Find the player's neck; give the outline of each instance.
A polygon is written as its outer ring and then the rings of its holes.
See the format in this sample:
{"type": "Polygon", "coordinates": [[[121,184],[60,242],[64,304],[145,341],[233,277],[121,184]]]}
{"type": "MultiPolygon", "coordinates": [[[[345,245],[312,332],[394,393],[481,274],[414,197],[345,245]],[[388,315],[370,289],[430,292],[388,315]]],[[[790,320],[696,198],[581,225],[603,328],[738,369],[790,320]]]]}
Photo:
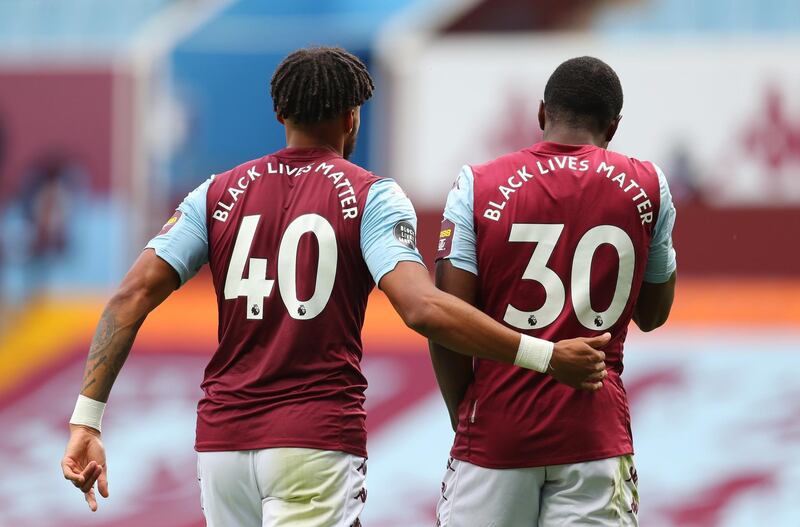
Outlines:
{"type": "Polygon", "coordinates": [[[605,148],[606,144],[604,137],[595,134],[588,130],[575,128],[563,127],[547,127],[543,134],[543,140],[545,141],[569,145],[592,145],[605,148]]]}
{"type": "Polygon", "coordinates": [[[328,136],[328,134],[317,134],[309,133],[304,130],[286,128],[286,144],[288,148],[321,148],[330,150],[336,152],[341,156],[344,151],[344,139],[341,137],[328,136]]]}

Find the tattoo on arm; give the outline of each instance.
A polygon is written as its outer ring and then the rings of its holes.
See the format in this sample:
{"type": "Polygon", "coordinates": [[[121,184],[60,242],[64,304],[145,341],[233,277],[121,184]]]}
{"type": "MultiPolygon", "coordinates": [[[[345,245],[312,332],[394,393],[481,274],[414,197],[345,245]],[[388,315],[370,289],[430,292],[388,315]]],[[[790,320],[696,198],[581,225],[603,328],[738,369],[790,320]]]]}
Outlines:
{"type": "Polygon", "coordinates": [[[145,317],[128,324],[120,323],[114,308],[110,304],[103,313],[97,327],[89,352],[85,369],[81,394],[99,401],[107,401],[111,388],[129,353],[136,335],[145,317]]]}

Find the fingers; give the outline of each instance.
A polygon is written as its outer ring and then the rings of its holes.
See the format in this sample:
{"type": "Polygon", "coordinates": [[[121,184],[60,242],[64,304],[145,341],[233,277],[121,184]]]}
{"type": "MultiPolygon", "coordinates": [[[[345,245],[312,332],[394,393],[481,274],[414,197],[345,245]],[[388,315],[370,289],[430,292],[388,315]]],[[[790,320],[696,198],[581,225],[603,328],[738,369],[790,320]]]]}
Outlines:
{"type": "MultiPolygon", "coordinates": [[[[97,511],[97,503],[93,487],[94,483],[100,475],[104,472],[100,466],[94,461],[89,462],[85,468],[81,471],[78,470],[78,466],[76,462],[70,458],[65,458],[62,462],[62,469],[65,478],[72,482],[78,488],[82,491],[89,507],[93,511],[97,511]]],[[[107,487],[105,491],[107,493],[107,487]]]]}
{"type": "Polygon", "coordinates": [[[587,382],[589,381],[581,383],[580,388],[582,390],[593,392],[600,390],[604,384],[601,382],[587,382]]]}
{"type": "MultiPolygon", "coordinates": [[[[84,487],[86,486],[88,479],[93,476],[96,469],[99,468],[95,461],[90,461],[83,470],[78,470],[78,465],[73,460],[68,458],[62,462],[62,470],[63,468],[65,478],[71,481],[76,487],[81,488],[85,492],[84,487]]],[[[94,484],[94,479],[92,479],[89,487],[94,484]]]]}
{"type": "Polygon", "coordinates": [[[79,486],[83,484],[84,478],[81,473],[75,461],[70,458],[64,458],[61,464],[64,477],[68,480],[72,482],[75,486],[79,486]]]}
{"type": "Polygon", "coordinates": [[[606,356],[604,352],[590,347],[591,352],[590,356],[592,360],[598,363],[603,363],[604,365],[603,361],[604,361],[606,356]]]}
{"type": "Polygon", "coordinates": [[[62,469],[65,479],[67,479],[83,492],[89,508],[93,511],[97,511],[97,501],[93,487],[96,481],[102,496],[108,497],[107,479],[105,473],[106,471],[95,461],[90,461],[82,471],[79,471],[76,462],[70,458],[65,458],[62,462],[62,469]]]}
{"type": "Polygon", "coordinates": [[[103,465],[102,471],[98,479],[98,489],[100,493],[104,498],[108,498],[109,496],[107,478],[107,468],[103,465]]]}
{"type": "Polygon", "coordinates": [[[605,368],[605,362],[600,362],[595,365],[595,372],[587,376],[580,384],[577,389],[593,392],[600,390],[603,386],[603,380],[608,376],[608,372],[605,368]]]}
{"type": "Polygon", "coordinates": [[[601,362],[605,360],[606,354],[602,351],[591,346],[588,341],[592,339],[581,338],[577,348],[580,349],[580,353],[586,357],[587,357],[593,362],[601,362]]]}
{"type": "Polygon", "coordinates": [[[585,380],[587,382],[597,382],[601,381],[606,378],[607,374],[607,370],[603,370],[592,374],[588,376],[585,380]]]}
{"type": "Polygon", "coordinates": [[[83,473],[84,481],[80,488],[82,492],[87,493],[91,490],[99,476],[100,476],[102,472],[102,468],[95,461],[91,461],[87,466],[83,473]]]}
{"type": "Polygon", "coordinates": [[[605,361],[601,361],[599,362],[594,363],[594,367],[595,371],[600,372],[601,372],[605,371],[606,367],[605,361]]]}
{"type": "Polygon", "coordinates": [[[96,499],[95,494],[93,489],[89,489],[89,491],[85,493],[85,498],[89,507],[93,512],[97,511],[97,507],[98,508],[96,499]]]}
{"type": "Polygon", "coordinates": [[[610,333],[607,332],[595,337],[587,338],[582,338],[583,342],[593,348],[603,347],[610,341],[611,337],[610,333]]]}

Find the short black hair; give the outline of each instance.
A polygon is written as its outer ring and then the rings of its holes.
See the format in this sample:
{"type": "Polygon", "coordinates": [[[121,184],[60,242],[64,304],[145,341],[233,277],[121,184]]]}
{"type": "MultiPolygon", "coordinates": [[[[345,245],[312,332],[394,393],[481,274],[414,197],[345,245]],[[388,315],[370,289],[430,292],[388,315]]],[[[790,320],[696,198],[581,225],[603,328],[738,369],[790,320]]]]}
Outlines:
{"type": "Polygon", "coordinates": [[[297,50],[288,55],[278,66],[271,80],[271,93],[274,111],[279,116],[297,123],[314,123],[324,121],[340,115],[350,109],[361,105],[371,97],[375,85],[363,62],[357,57],[341,48],[335,47],[310,47],[297,50]]]}
{"type": "Polygon", "coordinates": [[[623,94],[620,81],[614,70],[603,61],[593,57],[584,56],[567,60],[557,67],[546,84],[544,95],[545,108],[551,118],[557,121],[564,121],[573,126],[587,126],[596,131],[601,131],[607,128],[613,119],[619,115],[623,104],[623,94]]]}

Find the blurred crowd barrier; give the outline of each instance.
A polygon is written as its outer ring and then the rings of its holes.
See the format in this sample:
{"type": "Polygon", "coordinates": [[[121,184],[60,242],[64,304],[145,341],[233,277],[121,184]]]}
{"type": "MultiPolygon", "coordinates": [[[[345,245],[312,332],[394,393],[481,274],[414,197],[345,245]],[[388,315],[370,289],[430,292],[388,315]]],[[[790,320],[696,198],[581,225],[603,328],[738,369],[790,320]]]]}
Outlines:
{"type": "MultiPolygon", "coordinates": [[[[121,0],[113,11],[101,0],[80,0],[69,10],[55,0],[0,1],[0,426],[0,461],[11,476],[0,476],[0,527],[154,526],[193,527],[202,525],[193,454],[194,414],[203,368],[216,343],[216,312],[209,275],[204,271],[148,318],[111,399],[103,438],[109,451],[110,500],[91,516],[81,497],[62,480],[58,466],[85,353],[105,299],[149,237],[157,231],[183,196],[213,173],[283,147],[283,130],[273,117],[268,85],[273,68],[292,49],[311,44],[340,44],[361,56],[376,77],[376,95],[365,107],[355,162],[401,183],[418,209],[420,250],[431,268],[445,196],[462,165],[481,162],[541,139],[535,115],[548,76],[563,59],[586,54],[602,57],[619,72],[625,94],[622,124],[611,148],[658,163],[667,175],[678,210],[675,240],[680,268],[676,304],[669,325],[651,334],[630,333],[624,378],[630,397],[642,499],[641,524],[656,527],[800,526],[797,489],[800,482],[800,393],[794,373],[800,365],[800,74],[800,4],[791,0],[617,0],[613,1],[493,0],[382,1],[121,0]]],[[[369,497],[363,521],[375,527],[430,526],[452,435],[421,338],[404,328],[382,293],[371,297],[364,334],[370,429],[369,497]]]]}

